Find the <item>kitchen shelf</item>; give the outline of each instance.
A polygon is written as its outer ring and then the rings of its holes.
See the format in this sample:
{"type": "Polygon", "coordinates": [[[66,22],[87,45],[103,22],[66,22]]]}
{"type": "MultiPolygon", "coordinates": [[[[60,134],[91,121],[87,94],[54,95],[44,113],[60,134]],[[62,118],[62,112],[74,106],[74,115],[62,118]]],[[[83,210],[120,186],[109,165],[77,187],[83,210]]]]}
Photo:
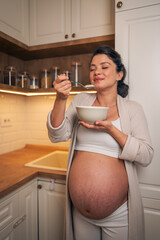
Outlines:
{"type": "Polygon", "coordinates": [[[56,43],[46,44],[34,46],[28,46],[17,40],[7,35],[2,32],[0,32],[0,51],[1,51],[8,54],[23,60],[29,60],[45,58],[58,57],[66,56],[83,54],[92,53],[97,47],[102,45],[106,45],[110,46],[114,48],[115,39],[115,35],[114,34],[105,36],[96,37],[77,40],[68,41],[56,43]]]}
{"type": "MultiPolygon", "coordinates": [[[[41,88],[37,89],[23,89],[20,87],[15,86],[11,86],[4,84],[0,83],[0,93],[7,93],[20,95],[29,96],[33,96],[52,95],[56,95],[56,90],[55,92],[54,88],[45,89],[41,88]]],[[[82,87],[78,86],[79,87],[72,87],[71,95],[77,94],[81,92],[86,92],[93,93],[96,91],[94,90],[88,90],[82,87]]]]}

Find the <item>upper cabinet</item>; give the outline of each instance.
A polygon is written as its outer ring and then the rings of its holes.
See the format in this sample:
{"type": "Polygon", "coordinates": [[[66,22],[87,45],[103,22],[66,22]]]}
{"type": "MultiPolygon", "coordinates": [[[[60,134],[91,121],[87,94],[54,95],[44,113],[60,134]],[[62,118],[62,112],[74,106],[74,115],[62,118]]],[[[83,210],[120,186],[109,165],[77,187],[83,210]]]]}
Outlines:
{"type": "Polygon", "coordinates": [[[0,0],[0,31],[28,45],[29,43],[28,25],[29,21],[28,10],[29,7],[28,0],[13,0],[15,1],[7,0],[0,0]]]}
{"type": "MultiPolygon", "coordinates": [[[[30,0],[30,46],[42,44],[49,43],[64,41],[65,39],[65,35],[68,36],[70,35],[71,11],[70,6],[71,8],[71,0],[38,0],[30,0]]],[[[67,36],[65,40],[68,40],[67,36]]]]}
{"type": "Polygon", "coordinates": [[[131,0],[124,0],[120,1],[116,0],[115,2],[116,8],[116,12],[121,11],[132,9],[141,7],[145,7],[151,5],[152,5],[160,3],[160,0],[133,0],[135,1],[131,0]]]}
{"type": "Polygon", "coordinates": [[[72,13],[71,32],[71,36],[69,36],[73,39],[78,39],[94,37],[106,35],[114,34],[115,30],[114,29],[115,22],[114,7],[114,1],[112,0],[81,0],[72,0],[72,13]]]}
{"type": "Polygon", "coordinates": [[[115,19],[114,0],[38,0],[0,0],[0,51],[24,60],[54,57],[92,53],[99,45],[108,45],[114,47],[115,33],[114,27],[115,19]]]}
{"type": "Polygon", "coordinates": [[[51,43],[62,42],[70,40],[75,40],[94,37],[107,35],[114,34],[114,1],[112,0],[74,0],[45,0],[47,1],[39,0],[30,0],[30,44],[31,46],[51,43]]]}

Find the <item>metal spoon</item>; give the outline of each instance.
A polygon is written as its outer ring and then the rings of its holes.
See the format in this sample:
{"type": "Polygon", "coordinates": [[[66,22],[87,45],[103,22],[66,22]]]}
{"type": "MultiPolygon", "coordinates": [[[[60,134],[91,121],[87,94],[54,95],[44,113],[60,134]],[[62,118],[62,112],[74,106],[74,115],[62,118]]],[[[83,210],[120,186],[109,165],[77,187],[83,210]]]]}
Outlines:
{"type": "Polygon", "coordinates": [[[88,84],[89,85],[84,85],[80,83],[78,83],[79,85],[87,89],[95,88],[94,87],[94,85],[88,84]]]}

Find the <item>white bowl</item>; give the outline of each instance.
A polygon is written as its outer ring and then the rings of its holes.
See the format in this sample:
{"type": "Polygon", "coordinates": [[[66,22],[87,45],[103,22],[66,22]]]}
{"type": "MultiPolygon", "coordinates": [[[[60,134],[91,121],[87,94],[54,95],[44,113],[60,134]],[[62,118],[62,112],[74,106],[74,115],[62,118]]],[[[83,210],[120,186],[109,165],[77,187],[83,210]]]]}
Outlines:
{"type": "Polygon", "coordinates": [[[94,121],[101,120],[105,120],[107,116],[109,108],[109,107],[90,106],[77,106],[76,108],[78,117],[79,119],[86,122],[90,124],[94,124],[96,122],[94,121]]]}

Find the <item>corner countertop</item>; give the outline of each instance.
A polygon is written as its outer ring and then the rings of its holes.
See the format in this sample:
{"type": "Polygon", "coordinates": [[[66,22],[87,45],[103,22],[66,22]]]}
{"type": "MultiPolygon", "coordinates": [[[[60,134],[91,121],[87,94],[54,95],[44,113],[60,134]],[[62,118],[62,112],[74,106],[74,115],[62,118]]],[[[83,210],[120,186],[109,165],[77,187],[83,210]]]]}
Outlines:
{"type": "Polygon", "coordinates": [[[58,147],[34,145],[29,145],[29,144],[24,147],[24,148],[0,155],[0,199],[23,185],[36,177],[45,177],[58,179],[65,180],[66,178],[66,172],[62,171],[56,171],[45,169],[35,168],[23,166],[27,163],[52,152],[58,150],[68,150],[68,148],[64,147],[58,147]]]}

